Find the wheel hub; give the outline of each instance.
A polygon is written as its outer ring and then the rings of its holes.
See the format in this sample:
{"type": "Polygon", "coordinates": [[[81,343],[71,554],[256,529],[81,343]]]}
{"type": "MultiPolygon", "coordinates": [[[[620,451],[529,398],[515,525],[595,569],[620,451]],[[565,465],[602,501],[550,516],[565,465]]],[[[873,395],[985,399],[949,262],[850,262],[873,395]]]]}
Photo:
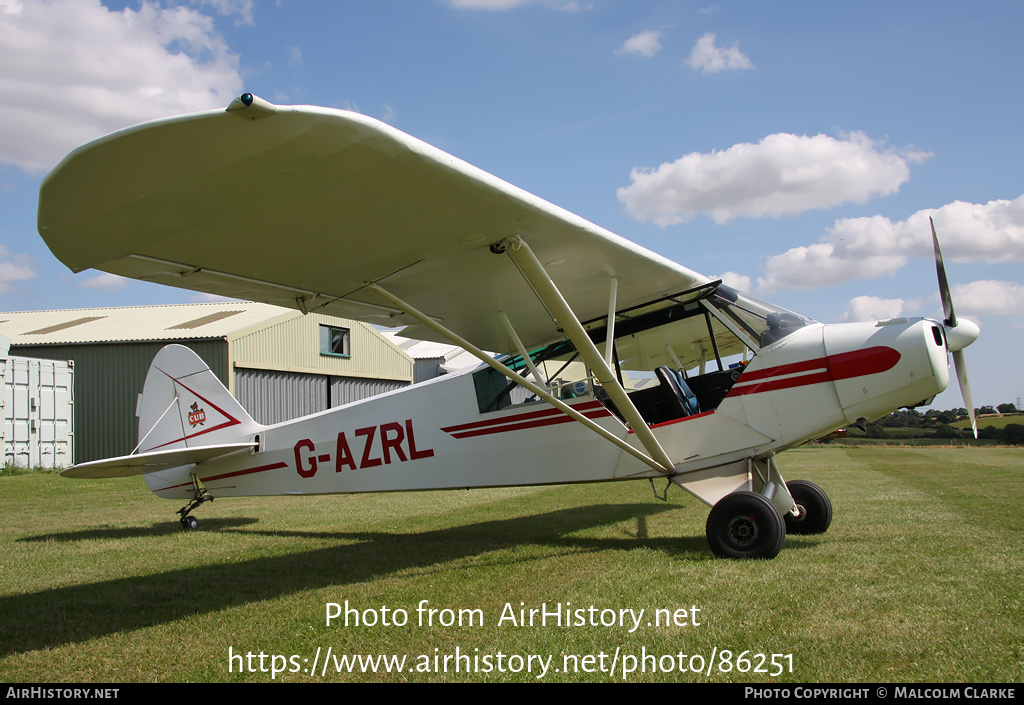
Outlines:
{"type": "Polygon", "coordinates": [[[747,515],[740,515],[732,518],[727,526],[727,533],[730,539],[738,546],[749,546],[755,542],[759,533],[757,523],[754,517],[747,515]]]}

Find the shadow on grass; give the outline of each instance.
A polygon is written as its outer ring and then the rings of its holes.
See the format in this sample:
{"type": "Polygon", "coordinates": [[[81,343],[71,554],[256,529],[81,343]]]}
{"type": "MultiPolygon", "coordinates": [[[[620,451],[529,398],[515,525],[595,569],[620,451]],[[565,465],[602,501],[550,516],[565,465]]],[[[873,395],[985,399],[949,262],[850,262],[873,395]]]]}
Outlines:
{"type": "MultiPolygon", "coordinates": [[[[171,534],[180,534],[183,530],[179,521],[161,522],[148,527],[100,528],[80,531],[44,534],[16,539],[16,542],[73,542],[85,540],[106,539],[126,539],[159,536],[171,534]]],[[[204,528],[211,530],[238,527],[257,523],[259,520],[255,518],[215,519],[204,520],[204,528]]]]}
{"type": "MultiPolygon", "coordinates": [[[[0,598],[0,614],[5,615],[0,630],[0,656],[84,641],[120,631],[135,630],[297,592],[373,580],[413,568],[422,568],[526,544],[577,551],[626,550],[648,548],[672,554],[708,552],[704,538],[646,539],[646,518],[677,507],[629,504],[625,505],[596,505],[420,533],[361,532],[345,533],[264,532],[271,536],[296,536],[312,539],[356,541],[360,542],[234,563],[216,564],[0,598]],[[598,526],[634,519],[637,523],[636,535],[601,539],[579,538],[568,535],[598,526]]],[[[147,530],[123,529],[121,537],[158,536],[181,528],[174,524],[161,524],[147,530]]],[[[240,519],[221,523],[222,530],[252,533],[238,527],[256,520],[240,519]]],[[[78,540],[110,536],[109,531],[97,530],[70,534],[78,540]]],[[[22,540],[70,540],[66,534],[22,540]]]]}

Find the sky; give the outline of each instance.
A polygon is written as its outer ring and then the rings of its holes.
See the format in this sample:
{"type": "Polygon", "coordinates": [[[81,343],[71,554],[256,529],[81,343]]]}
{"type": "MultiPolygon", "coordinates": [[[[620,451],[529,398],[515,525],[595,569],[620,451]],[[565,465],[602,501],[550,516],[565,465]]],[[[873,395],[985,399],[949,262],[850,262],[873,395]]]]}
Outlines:
{"type": "MultiPolygon", "coordinates": [[[[244,90],[277,104],[309,104],[352,110],[375,117],[685,266],[824,323],[912,316],[942,318],[928,218],[936,221],[957,315],[979,323],[982,335],[966,352],[975,406],[1017,401],[1024,393],[1024,368],[1015,357],[1024,349],[1024,145],[1021,133],[1024,5],[1017,0],[982,2],[692,2],[672,0],[0,0],[0,311],[192,302],[198,294],[89,271],[74,275],[51,255],[35,229],[40,180],[72,149],[109,132],[150,119],[226,106],[244,90]]],[[[956,382],[933,402],[938,409],[963,406],[956,382]]]]}

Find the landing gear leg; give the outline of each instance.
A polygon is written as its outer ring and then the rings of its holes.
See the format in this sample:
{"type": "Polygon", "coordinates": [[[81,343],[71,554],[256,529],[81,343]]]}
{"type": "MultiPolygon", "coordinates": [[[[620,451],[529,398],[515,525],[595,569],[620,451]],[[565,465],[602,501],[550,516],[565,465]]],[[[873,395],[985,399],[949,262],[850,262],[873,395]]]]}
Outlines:
{"type": "Polygon", "coordinates": [[[196,476],[192,474],[193,489],[191,490],[193,494],[193,499],[184,507],[177,512],[180,516],[180,522],[185,530],[193,530],[198,528],[198,520],[195,516],[190,516],[191,512],[207,501],[213,501],[215,498],[211,496],[196,476]]]}

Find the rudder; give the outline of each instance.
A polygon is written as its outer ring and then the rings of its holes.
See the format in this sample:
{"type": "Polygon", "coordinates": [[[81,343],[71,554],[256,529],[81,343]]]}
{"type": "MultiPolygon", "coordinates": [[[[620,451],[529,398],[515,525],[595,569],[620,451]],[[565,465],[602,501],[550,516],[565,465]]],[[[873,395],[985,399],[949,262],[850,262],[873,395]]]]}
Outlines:
{"type": "Polygon", "coordinates": [[[139,423],[139,453],[238,442],[261,428],[240,405],[201,358],[185,346],[173,344],[166,346],[159,351],[151,364],[137,408],[139,423]]]}
{"type": "MultiPolygon", "coordinates": [[[[205,363],[191,349],[173,343],[161,349],[152,362],[137,408],[139,423],[139,453],[222,444],[240,443],[251,440],[262,431],[262,426],[253,420],[205,363]]],[[[145,481],[150,490],[163,498],[191,498],[193,494],[190,477],[191,465],[182,466],[145,475],[145,481]]]]}

